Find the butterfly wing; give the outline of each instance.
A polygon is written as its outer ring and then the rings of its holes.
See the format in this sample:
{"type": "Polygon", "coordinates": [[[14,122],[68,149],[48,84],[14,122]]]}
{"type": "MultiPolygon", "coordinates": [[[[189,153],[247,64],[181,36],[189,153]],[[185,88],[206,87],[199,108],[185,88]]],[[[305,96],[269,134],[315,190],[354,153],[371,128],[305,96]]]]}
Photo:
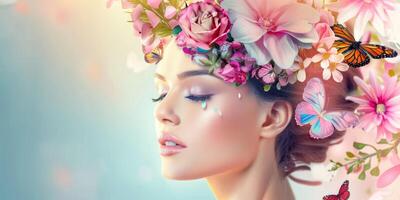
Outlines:
{"type": "Polygon", "coordinates": [[[364,66],[370,63],[370,59],[367,54],[363,49],[352,49],[348,51],[346,52],[348,53],[344,53],[344,62],[350,66],[354,68],[356,68],[364,66]]]}
{"type": "Polygon", "coordinates": [[[359,123],[359,119],[357,115],[352,112],[348,111],[334,111],[336,112],[331,112],[324,115],[324,118],[330,122],[338,131],[344,131],[348,128],[350,128],[354,127],[359,123]]]}
{"type": "Polygon", "coordinates": [[[348,53],[346,52],[350,50],[350,47],[352,43],[348,41],[342,40],[335,40],[333,44],[334,45],[332,46],[336,48],[338,53],[342,53],[343,54],[348,53]]]}
{"type": "Polygon", "coordinates": [[[311,125],[310,136],[314,138],[321,139],[329,136],[333,133],[334,129],[332,124],[327,120],[320,116],[325,106],[325,90],[321,79],[317,78],[313,78],[308,81],[303,94],[303,98],[305,102],[301,102],[296,108],[295,115],[296,122],[300,125],[309,124],[311,125]]]}
{"type": "Polygon", "coordinates": [[[396,51],[392,49],[381,45],[371,44],[361,44],[361,48],[366,52],[373,58],[375,59],[388,58],[392,58],[397,56],[398,55],[396,51]]]}
{"type": "Polygon", "coordinates": [[[323,200],[340,200],[338,196],[336,195],[327,195],[323,197],[323,200]]]}
{"type": "Polygon", "coordinates": [[[324,108],[325,104],[325,90],[322,82],[321,79],[317,78],[311,78],[307,83],[306,87],[304,88],[303,99],[307,102],[312,105],[317,113],[321,113],[324,108]]]}
{"type": "Polygon", "coordinates": [[[321,139],[326,138],[330,136],[334,133],[334,128],[331,122],[327,120],[322,117],[318,116],[318,120],[313,124],[310,130],[310,136],[313,138],[317,139],[321,139]]]}
{"type": "Polygon", "coordinates": [[[339,191],[338,195],[327,195],[323,197],[323,200],[348,200],[349,196],[350,196],[349,187],[349,182],[347,179],[341,186],[339,190],[339,191]]]}
{"type": "Polygon", "coordinates": [[[349,189],[348,191],[349,187],[349,182],[347,179],[342,185],[339,190],[339,194],[338,195],[340,200],[347,200],[349,198],[350,194],[349,189]]]}
{"type": "Polygon", "coordinates": [[[309,124],[313,125],[318,119],[318,114],[314,108],[310,103],[306,102],[302,102],[298,104],[295,111],[295,119],[298,125],[302,126],[308,124],[309,124]]]}
{"type": "Polygon", "coordinates": [[[334,24],[331,28],[332,30],[335,34],[335,36],[340,38],[341,39],[351,43],[355,42],[355,38],[353,36],[348,30],[348,29],[343,26],[344,25],[338,24],[334,24]]]}
{"type": "Polygon", "coordinates": [[[342,53],[345,56],[344,61],[345,63],[354,68],[361,67],[368,64],[370,61],[370,59],[364,49],[359,47],[359,42],[355,41],[353,35],[349,32],[347,28],[340,24],[336,24],[331,27],[333,31],[336,34],[334,35],[340,39],[336,40],[333,45],[338,51],[338,53],[342,53]]]}

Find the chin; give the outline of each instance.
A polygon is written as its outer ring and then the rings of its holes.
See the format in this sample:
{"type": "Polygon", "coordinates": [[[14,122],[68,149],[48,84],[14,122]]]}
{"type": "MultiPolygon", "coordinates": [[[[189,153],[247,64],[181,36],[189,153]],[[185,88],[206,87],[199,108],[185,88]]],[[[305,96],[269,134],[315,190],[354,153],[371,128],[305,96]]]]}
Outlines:
{"type": "Polygon", "coordinates": [[[206,175],[193,171],[194,170],[193,166],[187,166],[187,168],[182,166],[183,167],[180,167],[176,165],[162,165],[161,173],[163,177],[167,178],[165,179],[176,180],[192,180],[197,179],[204,178],[206,175]]]}

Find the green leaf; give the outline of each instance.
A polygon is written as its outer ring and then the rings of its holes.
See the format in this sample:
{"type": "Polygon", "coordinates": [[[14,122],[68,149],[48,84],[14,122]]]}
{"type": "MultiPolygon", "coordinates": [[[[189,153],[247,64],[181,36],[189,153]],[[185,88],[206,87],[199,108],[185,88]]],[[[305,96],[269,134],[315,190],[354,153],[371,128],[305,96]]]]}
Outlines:
{"type": "Polygon", "coordinates": [[[388,149],[379,150],[379,153],[381,157],[385,157],[389,154],[387,153],[390,153],[392,149],[390,148],[386,148],[388,149]]]}
{"type": "Polygon", "coordinates": [[[349,174],[353,171],[354,165],[351,165],[347,171],[347,174],[349,174]]]}
{"type": "Polygon", "coordinates": [[[271,85],[264,85],[263,89],[264,89],[265,92],[267,92],[271,89],[271,85]]]}
{"type": "Polygon", "coordinates": [[[382,139],[376,144],[388,144],[388,141],[386,139],[382,139]]]}
{"type": "Polygon", "coordinates": [[[377,166],[373,168],[370,172],[371,175],[374,176],[379,176],[380,173],[379,166],[377,166]]]}
{"type": "Polygon", "coordinates": [[[128,2],[136,5],[140,3],[142,1],[138,0],[128,0],[128,2]]]}
{"type": "Polygon", "coordinates": [[[366,171],[370,169],[371,165],[371,160],[368,160],[370,161],[363,166],[364,167],[363,171],[366,171]]]}
{"type": "Polygon", "coordinates": [[[366,145],[367,144],[356,142],[354,142],[353,145],[353,147],[359,150],[363,149],[366,145]]]}
{"type": "Polygon", "coordinates": [[[364,153],[366,152],[359,151],[358,154],[363,157],[365,157],[369,155],[370,154],[364,153]]]}
{"type": "Polygon", "coordinates": [[[346,156],[350,158],[354,158],[356,156],[351,152],[346,152],[346,156]]]}
{"type": "Polygon", "coordinates": [[[180,0],[169,0],[170,4],[176,8],[179,8],[177,9],[181,8],[184,3],[184,1],[180,0]]]}
{"type": "Polygon", "coordinates": [[[399,139],[400,135],[399,133],[395,133],[397,134],[392,134],[392,141],[399,139]]]}
{"type": "Polygon", "coordinates": [[[366,175],[365,171],[363,171],[359,174],[358,179],[363,180],[365,180],[366,176],[366,175]]]}
{"type": "Polygon", "coordinates": [[[165,24],[160,22],[156,27],[152,30],[155,35],[161,37],[166,37],[171,35],[172,34],[172,30],[165,24]]]}

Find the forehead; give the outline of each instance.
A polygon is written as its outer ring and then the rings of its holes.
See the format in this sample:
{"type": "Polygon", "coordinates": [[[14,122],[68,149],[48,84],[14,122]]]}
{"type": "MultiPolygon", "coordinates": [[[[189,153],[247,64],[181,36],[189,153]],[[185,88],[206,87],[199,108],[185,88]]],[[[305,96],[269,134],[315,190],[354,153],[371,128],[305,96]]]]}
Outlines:
{"type": "Polygon", "coordinates": [[[208,68],[200,66],[196,64],[191,60],[190,56],[185,54],[181,48],[176,45],[175,41],[170,41],[165,48],[162,60],[157,64],[156,73],[160,74],[166,78],[169,79],[174,79],[178,77],[176,76],[182,72],[194,70],[205,70],[208,68]]]}

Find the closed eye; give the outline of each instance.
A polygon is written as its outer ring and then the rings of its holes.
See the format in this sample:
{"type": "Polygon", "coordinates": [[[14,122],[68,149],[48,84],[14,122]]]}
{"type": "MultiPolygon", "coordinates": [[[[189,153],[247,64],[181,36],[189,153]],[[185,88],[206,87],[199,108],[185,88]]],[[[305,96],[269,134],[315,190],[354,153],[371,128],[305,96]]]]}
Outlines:
{"type": "MultiPolygon", "coordinates": [[[[209,95],[192,95],[186,96],[186,98],[191,100],[192,101],[198,102],[201,101],[201,102],[203,101],[207,101],[211,98],[212,94],[207,94],[209,95]]],[[[163,100],[167,94],[168,93],[163,93],[165,94],[161,94],[158,98],[152,99],[153,102],[157,102],[163,100]]]]}
{"type": "Polygon", "coordinates": [[[163,93],[165,94],[161,94],[158,98],[152,99],[153,102],[157,102],[162,100],[163,99],[164,99],[167,94],[168,93],[163,93]]]}
{"type": "Polygon", "coordinates": [[[202,101],[200,102],[205,101],[206,101],[210,99],[212,95],[213,94],[210,94],[206,95],[190,95],[185,97],[193,101],[197,102],[202,101]]]}

